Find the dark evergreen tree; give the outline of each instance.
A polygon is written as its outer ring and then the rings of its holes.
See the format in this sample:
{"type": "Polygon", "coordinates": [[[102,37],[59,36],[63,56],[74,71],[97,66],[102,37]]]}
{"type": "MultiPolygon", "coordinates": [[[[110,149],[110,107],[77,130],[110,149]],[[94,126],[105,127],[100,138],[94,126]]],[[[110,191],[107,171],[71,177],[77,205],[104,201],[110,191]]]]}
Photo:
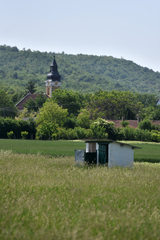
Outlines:
{"type": "Polygon", "coordinates": [[[36,92],[36,88],[35,84],[37,84],[35,82],[31,80],[30,82],[29,80],[26,86],[26,90],[32,94],[36,92]]]}

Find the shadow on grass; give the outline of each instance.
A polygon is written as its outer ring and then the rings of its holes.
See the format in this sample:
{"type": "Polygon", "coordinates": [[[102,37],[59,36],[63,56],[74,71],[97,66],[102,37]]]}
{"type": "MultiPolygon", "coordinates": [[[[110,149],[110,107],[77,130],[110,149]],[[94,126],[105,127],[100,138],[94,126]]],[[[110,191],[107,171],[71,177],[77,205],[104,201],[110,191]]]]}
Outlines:
{"type": "Polygon", "coordinates": [[[147,159],[143,158],[145,159],[141,158],[143,159],[135,159],[134,162],[142,162],[155,163],[160,163],[160,160],[158,159],[147,159]]]}

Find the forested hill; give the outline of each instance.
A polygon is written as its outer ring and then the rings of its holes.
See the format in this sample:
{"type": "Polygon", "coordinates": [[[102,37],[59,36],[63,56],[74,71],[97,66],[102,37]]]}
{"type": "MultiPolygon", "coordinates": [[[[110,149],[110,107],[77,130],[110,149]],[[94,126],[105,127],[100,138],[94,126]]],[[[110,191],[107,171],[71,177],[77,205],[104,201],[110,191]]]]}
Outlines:
{"type": "MultiPolygon", "coordinates": [[[[160,88],[160,73],[138,65],[128,60],[104,56],[82,55],[83,54],[73,55],[66,54],[62,53],[56,53],[56,59],[58,66],[59,73],[61,74],[62,88],[71,89],[82,92],[95,92],[100,89],[105,90],[120,90],[122,91],[129,90],[133,92],[150,93],[157,93],[160,88]]],[[[36,82],[38,92],[45,92],[45,84],[46,76],[49,71],[51,62],[53,58],[53,52],[47,53],[48,52],[43,52],[27,50],[20,50],[16,47],[10,47],[5,45],[0,47],[0,86],[8,89],[7,85],[12,87],[8,91],[23,89],[30,80],[36,82]]]]}

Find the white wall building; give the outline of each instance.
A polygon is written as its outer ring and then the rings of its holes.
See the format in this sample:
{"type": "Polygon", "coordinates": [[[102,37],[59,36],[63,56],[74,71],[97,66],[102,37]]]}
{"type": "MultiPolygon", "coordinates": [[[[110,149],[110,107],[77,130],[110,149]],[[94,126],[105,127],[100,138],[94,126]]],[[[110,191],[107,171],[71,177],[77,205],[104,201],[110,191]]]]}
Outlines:
{"type": "Polygon", "coordinates": [[[91,164],[91,163],[99,165],[106,165],[109,167],[117,166],[124,167],[131,167],[133,166],[134,158],[134,149],[139,147],[132,146],[132,145],[114,141],[110,140],[103,139],[93,140],[92,139],[86,141],[86,151],[82,150],[84,152],[80,153],[80,150],[76,150],[75,153],[75,160],[77,163],[81,162],[86,162],[91,164]]]}

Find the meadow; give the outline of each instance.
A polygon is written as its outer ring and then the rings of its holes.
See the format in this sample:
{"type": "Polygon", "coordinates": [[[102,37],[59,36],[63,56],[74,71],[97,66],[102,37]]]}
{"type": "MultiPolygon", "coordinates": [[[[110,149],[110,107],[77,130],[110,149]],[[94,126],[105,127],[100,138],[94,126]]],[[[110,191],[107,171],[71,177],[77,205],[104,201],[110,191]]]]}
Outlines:
{"type": "MultiPolygon", "coordinates": [[[[74,155],[74,149],[85,149],[85,143],[80,141],[46,141],[14,140],[0,139],[0,240],[23,239],[44,240],[63,239],[68,240],[73,239],[128,239],[151,239],[160,240],[160,163],[135,162],[133,168],[113,168],[88,166],[82,167],[75,166],[74,155]]],[[[136,142],[127,142],[142,148],[135,150],[135,157],[137,161],[147,161],[147,157],[152,162],[160,161],[160,144],[136,142]]]]}
{"type": "Polygon", "coordinates": [[[74,157],[55,157],[36,154],[16,154],[8,150],[0,150],[0,239],[7,240],[14,239],[18,240],[29,239],[41,240],[46,239],[63,239],[67,240],[72,239],[142,239],[149,239],[156,240],[160,239],[160,163],[134,163],[134,168],[129,169],[125,168],[89,167],[76,167],[74,163],[74,157]]]}
{"type": "Polygon", "coordinates": [[[85,142],[79,141],[68,141],[64,140],[54,141],[29,140],[9,139],[0,139],[0,149],[7,150],[11,150],[15,153],[35,154],[45,155],[58,156],[74,156],[75,152],[73,151],[76,149],[78,150],[85,149],[85,142]]]}

